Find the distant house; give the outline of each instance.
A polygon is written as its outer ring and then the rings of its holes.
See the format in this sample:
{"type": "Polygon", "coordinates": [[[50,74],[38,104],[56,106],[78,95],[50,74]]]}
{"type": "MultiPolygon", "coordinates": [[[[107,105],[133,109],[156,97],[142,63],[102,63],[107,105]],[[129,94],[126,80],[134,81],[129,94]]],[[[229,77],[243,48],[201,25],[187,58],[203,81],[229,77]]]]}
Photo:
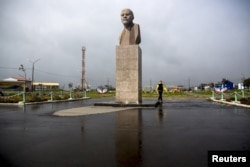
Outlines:
{"type": "Polygon", "coordinates": [[[201,83],[199,86],[194,88],[195,91],[210,91],[212,86],[210,82],[210,84],[205,83],[201,83]]]}
{"type": "Polygon", "coordinates": [[[238,88],[239,90],[243,90],[244,88],[244,84],[242,83],[238,83],[238,88]]]}
{"type": "Polygon", "coordinates": [[[164,91],[168,92],[166,91],[173,92],[182,92],[183,88],[183,86],[181,85],[178,86],[174,85],[167,85],[164,87],[164,91]]]}
{"type": "Polygon", "coordinates": [[[43,90],[44,90],[59,89],[59,85],[60,87],[59,83],[47,82],[33,82],[34,90],[38,91],[43,90]]]}
{"type": "Polygon", "coordinates": [[[216,91],[220,90],[227,91],[225,90],[230,90],[234,88],[234,83],[229,81],[222,83],[220,83],[215,85],[215,89],[216,91]]]}
{"type": "MultiPolygon", "coordinates": [[[[25,78],[11,77],[9,78],[7,78],[0,81],[0,89],[3,90],[23,91],[23,87],[25,82],[25,78]]],[[[47,82],[33,82],[33,90],[44,90],[59,89],[59,83],[47,82]]],[[[27,80],[26,78],[26,91],[32,90],[32,86],[31,80],[27,80]]]]}
{"type": "MultiPolygon", "coordinates": [[[[10,90],[19,91],[23,91],[24,84],[25,82],[25,78],[19,77],[9,77],[11,78],[7,78],[0,81],[0,88],[3,90],[10,90]]],[[[27,79],[26,80],[26,90],[30,90],[31,88],[31,81],[27,79]]]]}

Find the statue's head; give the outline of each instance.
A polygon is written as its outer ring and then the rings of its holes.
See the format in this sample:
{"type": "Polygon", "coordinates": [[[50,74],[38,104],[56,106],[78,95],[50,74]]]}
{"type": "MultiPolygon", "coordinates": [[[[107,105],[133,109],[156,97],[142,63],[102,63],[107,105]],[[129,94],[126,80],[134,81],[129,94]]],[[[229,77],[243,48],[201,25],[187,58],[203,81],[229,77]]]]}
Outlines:
{"type": "Polygon", "coordinates": [[[121,19],[122,23],[126,26],[128,26],[132,24],[133,24],[134,15],[132,11],[133,10],[131,10],[127,8],[125,10],[124,8],[121,12],[121,19]]]}

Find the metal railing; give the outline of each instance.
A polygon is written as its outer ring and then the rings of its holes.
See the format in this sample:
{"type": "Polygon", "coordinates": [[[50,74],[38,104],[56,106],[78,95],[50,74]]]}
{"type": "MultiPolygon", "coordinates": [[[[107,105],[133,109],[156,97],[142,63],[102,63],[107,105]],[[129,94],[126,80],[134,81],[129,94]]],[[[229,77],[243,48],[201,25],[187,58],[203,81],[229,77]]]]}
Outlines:
{"type": "MultiPolygon", "coordinates": [[[[42,91],[34,92],[27,92],[21,91],[23,92],[17,92],[19,93],[13,92],[5,92],[5,96],[1,96],[0,98],[4,99],[8,99],[19,96],[19,97],[22,96],[22,100],[24,100],[19,102],[22,102],[24,105],[27,101],[27,98],[31,99],[34,98],[46,99],[48,100],[47,101],[64,100],[70,100],[78,98],[86,98],[87,94],[86,95],[86,91],[81,92],[67,91],[53,91],[47,92],[42,91]],[[13,95],[10,95],[11,94],[13,95]]],[[[46,101],[46,100],[42,100],[42,101],[46,101]]]]}
{"type": "Polygon", "coordinates": [[[242,92],[238,92],[236,91],[232,93],[232,92],[227,93],[225,92],[218,92],[212,91],[212,95],[211,99],[216,99],[216,94],[220,96],[220,100],[226,100],[226,98],[234,98],[234,102],[236,103],[240,102],[237,100],[240,98],[245,98],[245,91],[243,90],[240,91],[242,92]]]}

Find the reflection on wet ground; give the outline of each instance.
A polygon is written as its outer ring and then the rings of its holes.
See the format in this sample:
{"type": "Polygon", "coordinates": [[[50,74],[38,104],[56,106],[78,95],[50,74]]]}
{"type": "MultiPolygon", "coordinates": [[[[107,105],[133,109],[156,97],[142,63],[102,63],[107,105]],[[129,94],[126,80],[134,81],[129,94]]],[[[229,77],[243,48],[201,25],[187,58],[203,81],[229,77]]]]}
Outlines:
{"type": "Polygon", "coordinates": [[[38,167],[91,166],[143,166],[147,167],[152,166],[176,166],[203,167],[207,166],[207,150],[250,150],[250,109],[232,106],[218,104],[203,100],[193,100],[167,101],[157,108],[152,108],[132,109],[110,113],[73,117],[62,117],[52,116],[52,113],[58,110],[91,105],[98,100],[85,100],[65,103],[33,105],[29,105],[25,107],[9,106],[0,106],[0,155],[1,165],[23,167],[38,167]]]}

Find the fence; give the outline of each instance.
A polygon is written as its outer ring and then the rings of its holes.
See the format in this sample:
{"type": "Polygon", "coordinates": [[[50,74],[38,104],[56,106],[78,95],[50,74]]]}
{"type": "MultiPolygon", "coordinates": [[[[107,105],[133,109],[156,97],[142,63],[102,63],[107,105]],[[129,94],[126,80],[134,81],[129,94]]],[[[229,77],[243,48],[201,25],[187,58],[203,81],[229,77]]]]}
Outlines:
{"type": "Polygon", "coordinates": [[[70,100],[78,98],[86,98],[86,91],[81,92],[65,91],[40,91],[36,92],[5,92],[5,96],[1,96],[0,98],[8,102],[8,98],[9,99],[17,98],[17,100],[21,98],[19,97],[22,97],[23,103],[30,102],[37,102],[46,101],[65,100],[70,100]]]}
{"type": "Polygon", "coordinates": [[[237,91],[233,92],[227,92],[229,93],[223,92],[224,91],[218,92],[212,91],[212,97],[210,98],[215,99],[216,99],[217,96],[220,96],[219,98],[221,99],[219,100],[234,99],[235,104],[236,103],[240,102],[238,101],[240,98],[244,98],[246,97],[245,95],[245,91],[243,90],[240,91],[242,92],[235,92],[237,91]]]}

